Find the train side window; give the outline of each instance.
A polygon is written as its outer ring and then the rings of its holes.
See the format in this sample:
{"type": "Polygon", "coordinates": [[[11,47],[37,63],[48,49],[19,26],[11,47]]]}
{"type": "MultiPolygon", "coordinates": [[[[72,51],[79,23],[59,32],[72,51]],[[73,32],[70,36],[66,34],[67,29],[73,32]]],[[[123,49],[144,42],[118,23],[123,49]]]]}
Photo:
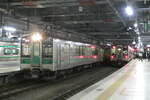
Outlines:
{"type": "Polygon", "coordinates": [[[82,55],[85,55],[85,51],[86,47],[84,46],[82,46],[82,55]]]}
{"type": "Polygon", "coordinates": [[[78,45],[76,47],[76,55],[79,56],[80,56],[80,49],[78,45]]]}
{"type": "Polygon", "coordinates": [[[92,54],[94,55],[98,55],[98,49],[96,48],[92,48],[92,54]]]}
{"type": "Polygon", "coordinates": [[[4,48],[4,55],[11,55],[12,51],[10,48],[4,48]]]}
{"type": "Polygon", "coordinates": [[[53,53],[53,46],[51,42],[47,40],[48,41],[43,42],[42,49],[42,57],[52,57],[53,53]]]}
{"type": "Polygon", "coordinates": [[[83,50],[82,46],[79,46],[79,55],[82,55],[83,54],[83,50]]]}

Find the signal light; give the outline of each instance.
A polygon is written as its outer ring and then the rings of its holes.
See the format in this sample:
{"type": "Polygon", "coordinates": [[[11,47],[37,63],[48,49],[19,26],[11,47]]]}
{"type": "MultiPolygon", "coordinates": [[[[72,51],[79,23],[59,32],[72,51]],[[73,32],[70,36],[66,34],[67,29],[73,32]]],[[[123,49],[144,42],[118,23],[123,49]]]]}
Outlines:
{"type": "Polygon", "coordinates": [[[113,59],[115,58],[115,55],[111,55],[110,58],[113,59]]]}
{"type": "Polygon", "coordinates": [[[82,59],[85,57],[82,55],[80,56],[78,57],[82,59]]]}
{"type": "Polygon", "coordinates": [[[128,55],[125,55],[124,58],[127,59],[128,59],[128,55]]]}
{"type": "Polygon", "coordinates": [[[97,55],[93,55],[92,58],[97,59],[97,55]]]}
{"type": "Polygon", "coordinates": [[[112,46],[113,49],[116,49],[116,46],[112,46]]]}
{"type": "Polygon", "coordinates": [[[97,47],[93,45],[93,46],[90,47],[93,49],[95,49],[97,47]]]}

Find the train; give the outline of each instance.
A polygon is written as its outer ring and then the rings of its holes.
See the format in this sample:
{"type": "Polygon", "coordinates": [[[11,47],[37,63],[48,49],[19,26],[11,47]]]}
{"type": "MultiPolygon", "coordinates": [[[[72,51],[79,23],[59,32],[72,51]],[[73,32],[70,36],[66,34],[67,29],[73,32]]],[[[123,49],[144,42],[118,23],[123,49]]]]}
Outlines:
{"type": "Polygon", "coordinates": [[[0,42],[0,61],[7,61],[5,62],[10,61],[15,61],[19,60],[20,54],[20,43],[18,42],[0,42]]]}
{"type": "Polygon", "coordinates": [[[121,65],[125,64],[131,60],[135,57],[135,51],[133,47],[129,46],[118,45],[114,45],[110,47],[107,47],[105,50],[105,62],[109,63],[113,66],[120,66],[118,65],[123,66],[121,65]]]}
{"type": "Polygon", "coordinates": [[[41,76],[53,75],[60,72],[64,72],[65,70],[74,69],[78,68],[78,66],[92,64],[92,63],[101,62],[103,61],[103,54],[104,50],[99,46],[83,43],[71,41],[64,40],[55,38],[47,37],[43,39],[40,39],[43,37],[39,35],[41,34],[35,34],[32,36],[30,35],[22,37],[21,42],[21,70],[25,70],[28,72],[32,72],[33,75],[40,75],[41,76]]]}
{"type": "MultiPolygon", "coordinates": [[[[21,70],[22,70],[31,75],[36,77],[45,76],[49,77],[59,75],[57,74],[68,72],[71,70],[75,69],[80,69],[81,66],[91,66],[91,64],[100,63],[104,62],[105,55],[107,50],[106,50],[101,46],[90,44],[72,41],[55,38],[49,37],[45,37],[38,33],[36,34],[32,34],[24,36],[23,36],[21,40],[20,65],[21,70]]],[[[110,49],[110,58],[112,58],[112,52],[114,53],[112,49],[110,49]]],[[[116,59],[107,59],[112,62],[118,59],[114,58],[116,59]]],[[[127,57],[129,60],[129,55],[128,53],[127,57]]],[[[124,58],[122,58],[123,60],[125,59],[124,58]]],[[[128,61],[127,59],[124,60],[127,60],[128,61]]]]}

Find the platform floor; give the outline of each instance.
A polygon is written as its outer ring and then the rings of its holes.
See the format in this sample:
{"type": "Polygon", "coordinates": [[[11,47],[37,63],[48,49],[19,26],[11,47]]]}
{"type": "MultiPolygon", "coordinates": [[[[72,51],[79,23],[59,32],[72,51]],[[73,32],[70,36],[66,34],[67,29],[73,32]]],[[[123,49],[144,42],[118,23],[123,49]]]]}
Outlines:
{"type": "Polygon", "coordinates": [[[20,71],[20,65],[19,61],[0,61],[0,74],[12,72],[16,71],[20,71]]]}
{"type": "Polygon", "coordinates": [[[135,60],[133,60],[130,62],[122,68],[111,75],[93,85],[84,90],[80,92],[68,99],[69,100],[150,100],[150,62],[146,61],[148,60],[141,61],[135,60]]]}

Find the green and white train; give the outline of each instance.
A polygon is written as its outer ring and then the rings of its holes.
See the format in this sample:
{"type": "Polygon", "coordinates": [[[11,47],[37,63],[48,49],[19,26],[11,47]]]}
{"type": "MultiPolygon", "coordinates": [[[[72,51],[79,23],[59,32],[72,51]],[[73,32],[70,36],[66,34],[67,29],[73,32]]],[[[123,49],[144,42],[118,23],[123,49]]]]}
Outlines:
{"type": "Polygon", "coordinates": [[[23,70],[31,73],[35,75],[53,75],[57,73],[72,69],[79,68],[79,66],[84,65],[90,65],[90,64],[103,61],[103,54],[104,50],[101,47],[94,45],[82,43],[71,41],[64,40],[48,37],[43,37],[39,34],[34,34],[32,35],[27,35],[22,37],[21,42],[21,70],[23,70]]]}
{"type": "Polygon", "coordinates": [[[20,52],[19,54],[20,50],[19,44],[20,46],[19,42],[0,42],[0,61],[7,61],[5,62],[10,61],[17,61],[18,60],[19,61],[20,52]]]}

